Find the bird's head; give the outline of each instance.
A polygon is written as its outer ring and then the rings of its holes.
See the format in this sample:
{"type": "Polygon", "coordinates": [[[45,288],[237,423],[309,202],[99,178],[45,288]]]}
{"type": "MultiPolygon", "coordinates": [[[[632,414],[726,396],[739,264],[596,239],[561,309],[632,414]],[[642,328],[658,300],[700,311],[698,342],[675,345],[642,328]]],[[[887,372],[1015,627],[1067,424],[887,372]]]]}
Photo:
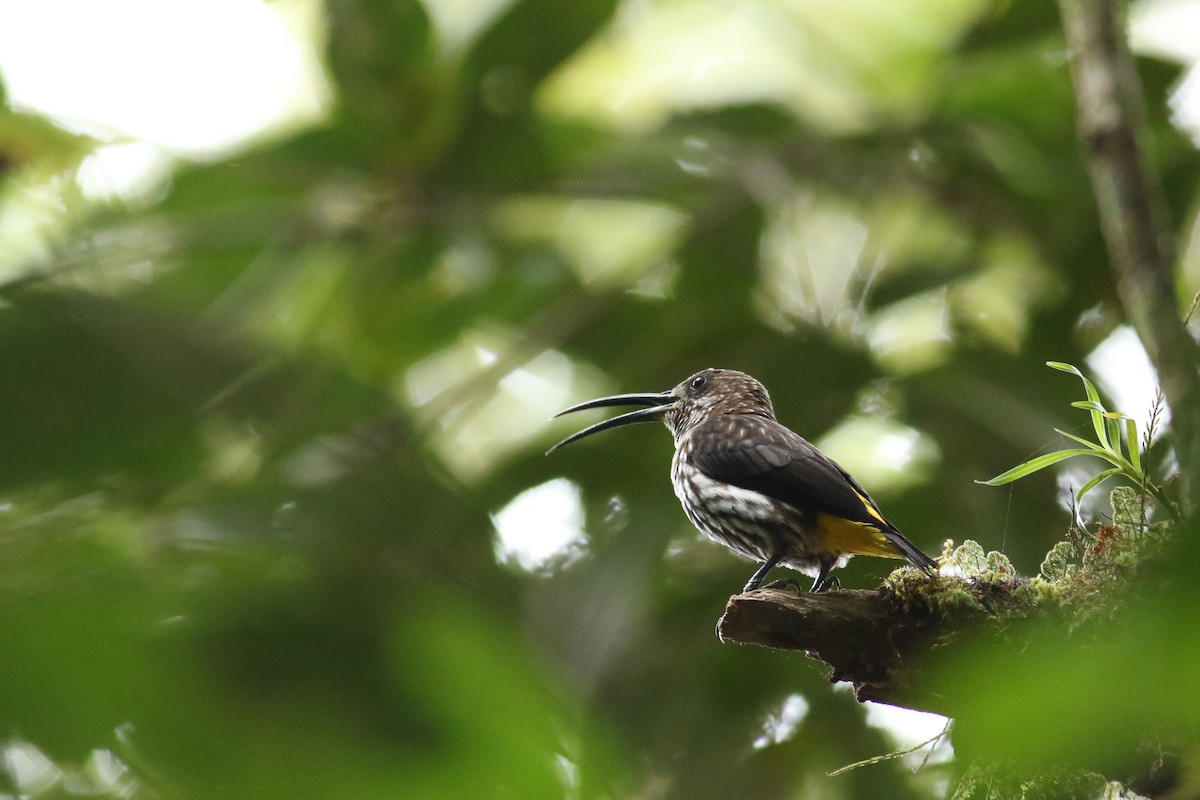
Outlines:
{"type": "Polygon", "coordinates": [[[592,408],[632,405],[647,406],[592,425],[564,439],[549,449],[546,454],[592,434],[633,423],[663,421],[671,431],[677,441],[697,424],[711,417],[732,414],[748,414],[774,419],[773,407],[765,387],[753,377],[739,371],[710,368],[696,373],[667,392],[614,395],[584,402],[563,410],[556,417],[592,408]]]}

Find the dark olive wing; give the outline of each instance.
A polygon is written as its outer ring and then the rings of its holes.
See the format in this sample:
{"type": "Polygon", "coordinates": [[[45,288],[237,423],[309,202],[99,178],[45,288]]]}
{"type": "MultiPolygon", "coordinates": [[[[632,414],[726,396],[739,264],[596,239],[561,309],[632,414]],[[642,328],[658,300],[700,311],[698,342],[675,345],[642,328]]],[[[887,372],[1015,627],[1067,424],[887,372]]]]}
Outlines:
{"type": "Polygon", "coordinates": [[[690,459],[709,477],[763,494],[803,510],[826,514],[883,527],[883,517],[864,491],[849,474],[810,443],[777,422],[761,417],[746,415],[727,415],[710,418],[692,431],[690,459]]]}
{"type": "Polygon", "coordinates": [[[774,420],[750,415],[726,415],[710,418],[692,431],[690,461],[711,478],[762,494],[807,512],[829,515],[869,525],[878,529],[913,563],[925,569],[932,567],[933,561],[907,540],[882,514],[866,492],[846,471],[811,444],[774,420]]]}

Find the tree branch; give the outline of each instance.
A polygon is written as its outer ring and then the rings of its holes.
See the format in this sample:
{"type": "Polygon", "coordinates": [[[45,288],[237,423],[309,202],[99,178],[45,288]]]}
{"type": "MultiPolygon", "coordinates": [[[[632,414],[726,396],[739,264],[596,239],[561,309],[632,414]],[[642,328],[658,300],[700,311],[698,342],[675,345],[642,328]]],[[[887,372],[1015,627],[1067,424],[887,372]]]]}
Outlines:
{"type": "MultiPolygon", "coordinates": [[[[903,597],[886,586],[876,590],[839,590],[815,594],[763,589],[731,597],[717,628],[722,641],[801,651],[833,668],[829,680],[851,682],[858,700],[870,700],[949,715],[953,705],[930,679],[934,665],[952,652],[951,642],[965,634],[976,634],[995,621],[1001,604],[1012,608],[1014,581],[973,584],[960,595],[964,602],[933,608],[920,596],[903,597]]],[[[945,592],[946,587],[929,584],[935,592],[945,592]]],[[[956,596],[952,593],[937,595],[943,598],[956,596]]]]}
{"type": "MultiPolygon", "coordinates": [[[[1175,243],[1159,179],[1146,160],[1138,138],[1145,121],[1140,85],[1127,44],[1126,23],[1119,0],[1059,0],[1077,103],[1077,127],[1085,152],[1119,298],[1153,364],[1173,413],[1179,459],[1182,464],[1200,464],[1200,375],[1197,371],[1196,349],[1181,320],[1174,287],[1175,243]]],[[[1199,483],[1184,469],[1181,476],[1185,512],[1194,511],[1199,505],[1193,495],[1199,483]]]]}

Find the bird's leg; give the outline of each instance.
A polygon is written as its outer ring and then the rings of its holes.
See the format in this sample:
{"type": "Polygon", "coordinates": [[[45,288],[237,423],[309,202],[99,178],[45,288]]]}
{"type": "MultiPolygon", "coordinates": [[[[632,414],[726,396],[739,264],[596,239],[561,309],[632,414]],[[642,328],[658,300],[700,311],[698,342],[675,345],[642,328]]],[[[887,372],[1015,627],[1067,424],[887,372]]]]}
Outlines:
{"type": "Polygon", "coordinates": [[[811,587],[810,592],[815,593],[819,593],[831,588],[837,589],[841,588],[840,579],[829,575],[834,565],[833,562],[826,562],[821,564],[818,574],[811,587]]]}
{"type": "Polygon", "coordinates": [[[742,591],[743,593],[752,591],[758,589],[762,581],[769,572],[782,558],[782,554],[776,554],[767,559],[755,572],[746,584],[742,591]]]}

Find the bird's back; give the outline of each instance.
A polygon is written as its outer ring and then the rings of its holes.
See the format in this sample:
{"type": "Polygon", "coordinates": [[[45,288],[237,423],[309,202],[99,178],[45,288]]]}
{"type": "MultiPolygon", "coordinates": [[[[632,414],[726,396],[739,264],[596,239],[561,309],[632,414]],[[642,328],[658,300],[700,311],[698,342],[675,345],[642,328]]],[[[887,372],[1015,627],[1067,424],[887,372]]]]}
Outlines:
{"type": "MultiPolygon", "coordinates": [[[[765,527],[789,527],[791,537],[804,539],[802,546],[791,543],[804,552],[828,551],[833,557],[858,554],[907,559],[925,571],[933,567],[935,562],[913,545],[885,518],[869,495],[846,471],[803,438],[771,418],[758,415],[727,414],[712,417],[695,426],[680,440],[673,475],[693,470],[703,478],[692,477],[692,482],[706,485],[711,496],[718,485],[731,487],[740,504],[717,503],[724,511],[720,521],[708,520],[710,529],[721,522],[742,529],[748,524],[736,518],[740,513],[773,523],[765,527]],[[775,510],[768,515],[768,504],[775,510]]],[[[777,548],[787,544],[787,536],[776,531],[762,536],[777,548]]],[[[693,509],[688,512],[694,523],[704,509],[693,509]]],[[[688,501],[677,484],[676,491],[687,508],[688,501]]]]}

